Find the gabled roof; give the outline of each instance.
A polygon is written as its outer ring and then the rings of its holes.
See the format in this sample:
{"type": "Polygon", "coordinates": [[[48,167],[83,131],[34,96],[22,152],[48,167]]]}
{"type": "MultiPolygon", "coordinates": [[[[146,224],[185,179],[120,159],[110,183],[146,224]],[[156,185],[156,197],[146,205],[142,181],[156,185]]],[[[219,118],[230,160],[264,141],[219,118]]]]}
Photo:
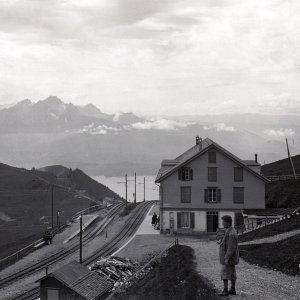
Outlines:
{"type": "Polygon", "coordinates": [[[226,156],[233,161],[246,169],[251,173],[263,181],[268,182],[268,180],[264,177],[250,168],[249,166],[255,165],[259,166],[261,164],[254,162],[256,161],[248,160],[244,161],[240,159],[236,156],[210,139],[207,138],[202,141],[201,146],[197,145],[194,146],[173,160],[163,160],[159,171],[156,178],[155,182],[158,183],[160,182],[172,174],[180,168],[202,155],[209,150],[213,148],[221,152],[226,156]],[[172,161],[174,163],[168,163],[172,161]]]}
{"type": "Polygon", "coordinates": [[[246,164],[248,166],[260,166],[262,165],[254,160],[243,160],[244,164],[246,164]]]}
{"type": "Polygon", "coordinates": [[[93,272],[89,270],[74,260],[70,263],[65,265],[47,276],[43,279],[50,277],[54,277],[55,278],[83,297],[88,300],[92,300],[96,299],[107,292],[112,286],[110,282],[102,278],[97,272],[93,272]]]}

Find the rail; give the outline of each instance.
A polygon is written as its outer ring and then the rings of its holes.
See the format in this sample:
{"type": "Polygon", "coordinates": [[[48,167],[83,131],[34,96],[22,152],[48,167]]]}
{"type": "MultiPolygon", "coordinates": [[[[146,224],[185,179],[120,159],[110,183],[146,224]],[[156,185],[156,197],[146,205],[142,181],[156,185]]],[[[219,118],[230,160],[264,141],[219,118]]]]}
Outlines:
{"type": "MultiPolygon", "coordinates": [[[[0,260],[0,270],[1,270],[9,266],[17,261],[35,250],[35,246],[42,242],[43,241],[42,237],[41,239],[37,240],[34,242],[25,247],[10,255],[0,260]]],[[[66,228],[69,223],[72,222],[81,215],[83,215],[88,214],[105,208],[107,208],[102,205],[98,204],[87,208],[78,212],[73,215],[61,225],[60,226],[56,226],[53,228],[53,232],[54,236],[56,234],[65,228],[66,228]]]]}

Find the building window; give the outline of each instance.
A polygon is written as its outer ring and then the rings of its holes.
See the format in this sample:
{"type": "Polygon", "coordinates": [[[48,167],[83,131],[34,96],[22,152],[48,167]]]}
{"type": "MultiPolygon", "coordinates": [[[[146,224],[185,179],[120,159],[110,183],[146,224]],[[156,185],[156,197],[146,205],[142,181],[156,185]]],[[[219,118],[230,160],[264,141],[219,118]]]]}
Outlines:
{"type": "Polygon", "coordinates": [[[181,220],[182,228],[189,228],[190,226],[190,213],[188,212],[182,212],[181,215],[181,220]]]}
{"type": "Polygon", "coordinates": [[[195,216],[194,212],[178,212],[177,215],[177,229],[184,228],[194,228],[195,226],[195,216]]]}
{"type": "Polygon", "coordinates": [[[209,188],[208,191],[208,202],[215,203],[213,202],[217,202],[217,188],[209,188]]]}
{"type": "Polygon", "coordinates": [[[208,163],[216,163],[216,152],[214,151],[209,151],[208,154],[208,163]]]}
{"type": "Polygon", "coordinates": [[[191,203],[191,187],[181,187],[181,203],[191,203]]]}
{"type": "Polygon", "coordinates": [[[237,182],[242,182],[243,180],[243,168],[241,167],[234,167],[234,181],[237,182]]]}
{"type": "Polygon", "coordinates": [[[205,202],[210,203],[214,203],[221,202],[221,190],[216,187],[210,187],[206,189],[205,190],[205,202]]]}
{"type": "Polygon", "coordinates": [[[217,168],[215,167],[208,167],[208,180],[209,182],[213,182],[217,181],[217,168]]]}
{"type": "Polygon", "coordinates": [[[193,180],[193,169],[189,167],[183,167],[178,170],[178,179],[182,181],[188,181],[193,180]]]}
{"type": "Polygon", "coordinates": [[[244,187],[234,187],[233,190],[233,202],[237,204],[243,204],[244,202],[244,187]]]}

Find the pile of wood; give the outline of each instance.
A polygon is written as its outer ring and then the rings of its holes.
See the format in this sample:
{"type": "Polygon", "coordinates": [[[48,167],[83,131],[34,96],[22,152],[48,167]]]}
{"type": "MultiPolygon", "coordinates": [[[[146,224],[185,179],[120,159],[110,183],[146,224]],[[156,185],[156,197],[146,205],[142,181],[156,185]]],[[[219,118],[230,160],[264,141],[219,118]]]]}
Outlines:
{"type": "Polygon", "coordinates": [[[121,284],[127,282],[129,278],[133,275],[140,266],[138,263],[134,262],[127,258],[113,257],[107,258],[102,258],[94,264],[90,266],[90,270],[94,271],[101,275],[105,279],[113,283],[115,288],[121,284]]]}

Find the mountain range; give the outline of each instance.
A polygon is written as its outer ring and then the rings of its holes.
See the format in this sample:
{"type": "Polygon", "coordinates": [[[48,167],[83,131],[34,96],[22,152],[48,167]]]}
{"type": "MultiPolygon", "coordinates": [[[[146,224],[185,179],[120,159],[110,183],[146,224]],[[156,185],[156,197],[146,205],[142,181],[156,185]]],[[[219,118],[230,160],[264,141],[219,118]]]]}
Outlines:
{"type": "Polygon", "coordinates": [[[56,96],[51,96],[44,100],[33,102],[27,99],[9,107],[0,107],[0,162],[28,168],[33,166],[40,167],[45,165],[62,164],[71,168],[79,168],[91,175],[123,176],[126,172],[130,174],[136,171],[141,175],[154,175],[159,167],[162,159],[176,157],[194,144],[196,135],[203,137],[209,137],[243,159],[253,159],[255,153],[258,153],[259,160],[262,164],[271,162],[286,157],[285,136],[289,141],[292,155],[298,154],[300,150],[300,118],[296,115],[282,115],[278,116],[253,114],[225,115],[161,116],[142,117],[131,112],[123,113],[107,114],[93,104],[79,106],[64,102],[56,96]]]}

